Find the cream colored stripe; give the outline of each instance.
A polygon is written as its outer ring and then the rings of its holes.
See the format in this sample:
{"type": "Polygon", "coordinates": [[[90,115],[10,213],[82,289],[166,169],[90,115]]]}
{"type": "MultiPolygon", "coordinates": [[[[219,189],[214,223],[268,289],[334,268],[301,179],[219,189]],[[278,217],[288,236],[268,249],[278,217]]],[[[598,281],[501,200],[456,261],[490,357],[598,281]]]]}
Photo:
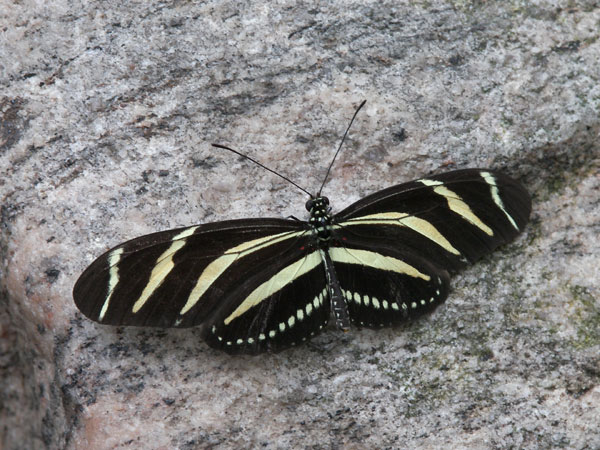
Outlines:
{"type": "Polygon", "coordinates": [[[174,267],[173,258],[176,252],[180,250],[186,244],[186,238],[193,234],[198,227],[189,227],[172,238],[172,242],[168,249],[163,252],[157,260],[155,265],[152,271],[148,282],[139,298],[133,305],[132,312],[136,313],[140,310],[155,291],[164,281],[174,267]]]}
{"type": "Polygon", "coordinates": [[[258,287],[224,320],[224,324],[227,325],[236,318],[240,316],[256,305],[268,298],[275,293],[282,289],[282,288],[313,269],[322,263],[319,251],[315,251],[298,260],[294,263],[287,266],[258,287]]]}
{"type": "Polygon", "coordinates": [[[222,256],[216,259],[206,266],[198,279],[185,304],[180,311],[180,315],[183,315],[196,305],[202,296],[217,279],[236,259],[242,257],[259,250],[265,247],[302,234],[303,232],[285,232],[260,238],[245,242],[237,246],[226,250],[222,256]]]}
{"type": "Polygon", "coordinates": [[[364,216],[352,219],[341,224],[342,226],[358,224],[371,224],[398,225],[407,227],[431,240],[449,252],[459,256],[460,253],[431,223],[423,219],[403,213],[393,212],[387,212],[364,216]]]}
{"type": "Polygon", "coordinates": [[[499,191],[497,186],[495,177],[491,173],[487,172],[481,172],[481,175],[488,184],[490,186],[491,192],[492,197],[497,206],[502,210],[510,222],[517,231],[519,231],[519,227],[514,220],[505,209],[503,202],[499,194],[499,191]]]}
{"type": "Polygon", "coordinates": [[[435,186],[433,190],[436,194],[440,195],[446,198],[449,208],[480,229],[490,236],[494,235],[493,230],[481,221],[464,201],[461,199],[459,195],[445,187],[442,182],[434,180],[425,179],[421,179],[420,182],[427,186],[435,186]]]}
{"type": "Polygon", "coordinates": [[[101,309],[99,317],[99,321],[102,321],[105,315],[109,305],[110,299],[116,286],[117,286],[119,279],[119,269],[118,264],[120,261],[121,256],[124,250],[122,246],[112,251],[109,256],[108,260],[108,264],[110,268],[109,273],[109,280],[108,291],[107,296],[103,305],[101,309]]]}
{"type": "Polygon", "coordinates": [[[405,274],[410,276],[428,281],[430,280],[430,276],[422,273],[417,269],[401,260],[372,251],[340,247],[330,247],[329,253],[333,261],[342,263],[363,265],[377,269],[405,274]]]}

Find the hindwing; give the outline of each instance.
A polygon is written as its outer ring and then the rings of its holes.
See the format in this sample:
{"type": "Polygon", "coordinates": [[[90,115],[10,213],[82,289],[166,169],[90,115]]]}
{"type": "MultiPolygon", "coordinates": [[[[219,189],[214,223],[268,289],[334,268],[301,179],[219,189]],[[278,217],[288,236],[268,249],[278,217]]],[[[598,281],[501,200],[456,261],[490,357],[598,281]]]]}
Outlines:
{"type": "Polygon", "coordinates": [[[332,246],[329,250],[346,304],[351,322],[357,326],[375,328],[394,325],[400,322],[431,311],[447,298],[449,283],[449,275],[447,271],[439,268],[426,259],[409,251],[400,250],[387,246],[378,246],[371,243],[354,241],[346,242],[344,246],[332,246]]]}
{"type": "Polygon", "coordinates": [[[329,320],[330,314],[329,295],[320,250],[299,247],[289,251],[248,278],[241,284],[224,293],[223,298],[224,304],[219,313],[211,318],[204,335],[206,342],[213,347],[219,348],[230,353],[248,353],[252,354],[268,351],[276,352],[304,341],[320,332],[329,320]]]}

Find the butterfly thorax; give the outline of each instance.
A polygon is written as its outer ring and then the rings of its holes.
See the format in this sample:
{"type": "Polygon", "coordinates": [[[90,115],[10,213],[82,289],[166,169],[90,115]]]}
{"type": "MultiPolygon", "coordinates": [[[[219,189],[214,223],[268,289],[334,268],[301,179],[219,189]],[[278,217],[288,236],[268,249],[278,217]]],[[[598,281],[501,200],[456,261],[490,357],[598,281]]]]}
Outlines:
{"type": "Polygon", "coordinates": [[[306,204],[306,209],[309,211],[310,215],[309,223],[315,232],[319,241],[326,242],[330,239],[331,235],[332,217],[330,213],[331,209],[328,198],[326,197],[317,196],[308,200],[306,204]]]}

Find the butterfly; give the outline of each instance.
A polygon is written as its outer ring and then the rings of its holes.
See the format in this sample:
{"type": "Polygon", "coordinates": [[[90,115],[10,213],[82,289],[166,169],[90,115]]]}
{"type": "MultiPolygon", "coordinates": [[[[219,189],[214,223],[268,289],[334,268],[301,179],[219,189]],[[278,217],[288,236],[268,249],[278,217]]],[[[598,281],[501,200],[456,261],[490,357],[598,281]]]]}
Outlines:
{"type": "MultiPolygon", "coordinates": [[[[448,297],[451,274],[515,238],[525,227],[531,211],[531,199],[523,185],[503,173],[489,169],[463,169],[425,177],[375,192],[334,214],[328,198],[321,194],[327,175],[317,194],[311,194],[288,179],[246,156],[242,155],[300,188],[310,196],[305,205],[310,219],[254,218],[222,221],[148,234],[118,245],[97,258],[80,276],[73,289],[74,302],[84,315],[100,324],[183,328],[199,325],[204,340],[211,346],[232,354],[254,354],[279,351],[308,340],[322,331],[331,320],[341,331],[356,327],[375,328],[392,326],[432,311],[448,297]]],[[[342,141],[346,135],[363,102],[355,112],[342,141]]],[[[238,153],[229,147],[214,145],[238,153]]]]}

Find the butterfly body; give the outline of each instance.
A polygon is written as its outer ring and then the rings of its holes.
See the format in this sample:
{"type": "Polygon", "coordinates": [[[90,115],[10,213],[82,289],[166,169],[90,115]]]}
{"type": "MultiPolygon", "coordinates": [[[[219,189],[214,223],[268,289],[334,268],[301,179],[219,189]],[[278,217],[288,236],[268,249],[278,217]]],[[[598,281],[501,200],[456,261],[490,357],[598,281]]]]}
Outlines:
{"type": "Polygon", "coordinates": [[[526,224],[531,208],[530,196],[520,183],[500,173],[487,169],[464,169],[421,179],[388,188],[366,197],[336,214],[332,214],[328,198],[319,195],[311,197],[305,206],[311,215],[308,221],[280,219],[245,219],[212,223],[156,233],[126,242],[106,252],[87,268],[76,283],[73,293],[76,305],[88,317],[102,324],[169,327],[202,326],[202,335],[209,345],[231,353],[256,353],[281,350],[309,339],[323,330],[332,317],[339,329],[348,330],[351,326],[375,328],[397,324],[431,311],[447,298],[449,287],[449,275],[518,235],[526,224]]]}

